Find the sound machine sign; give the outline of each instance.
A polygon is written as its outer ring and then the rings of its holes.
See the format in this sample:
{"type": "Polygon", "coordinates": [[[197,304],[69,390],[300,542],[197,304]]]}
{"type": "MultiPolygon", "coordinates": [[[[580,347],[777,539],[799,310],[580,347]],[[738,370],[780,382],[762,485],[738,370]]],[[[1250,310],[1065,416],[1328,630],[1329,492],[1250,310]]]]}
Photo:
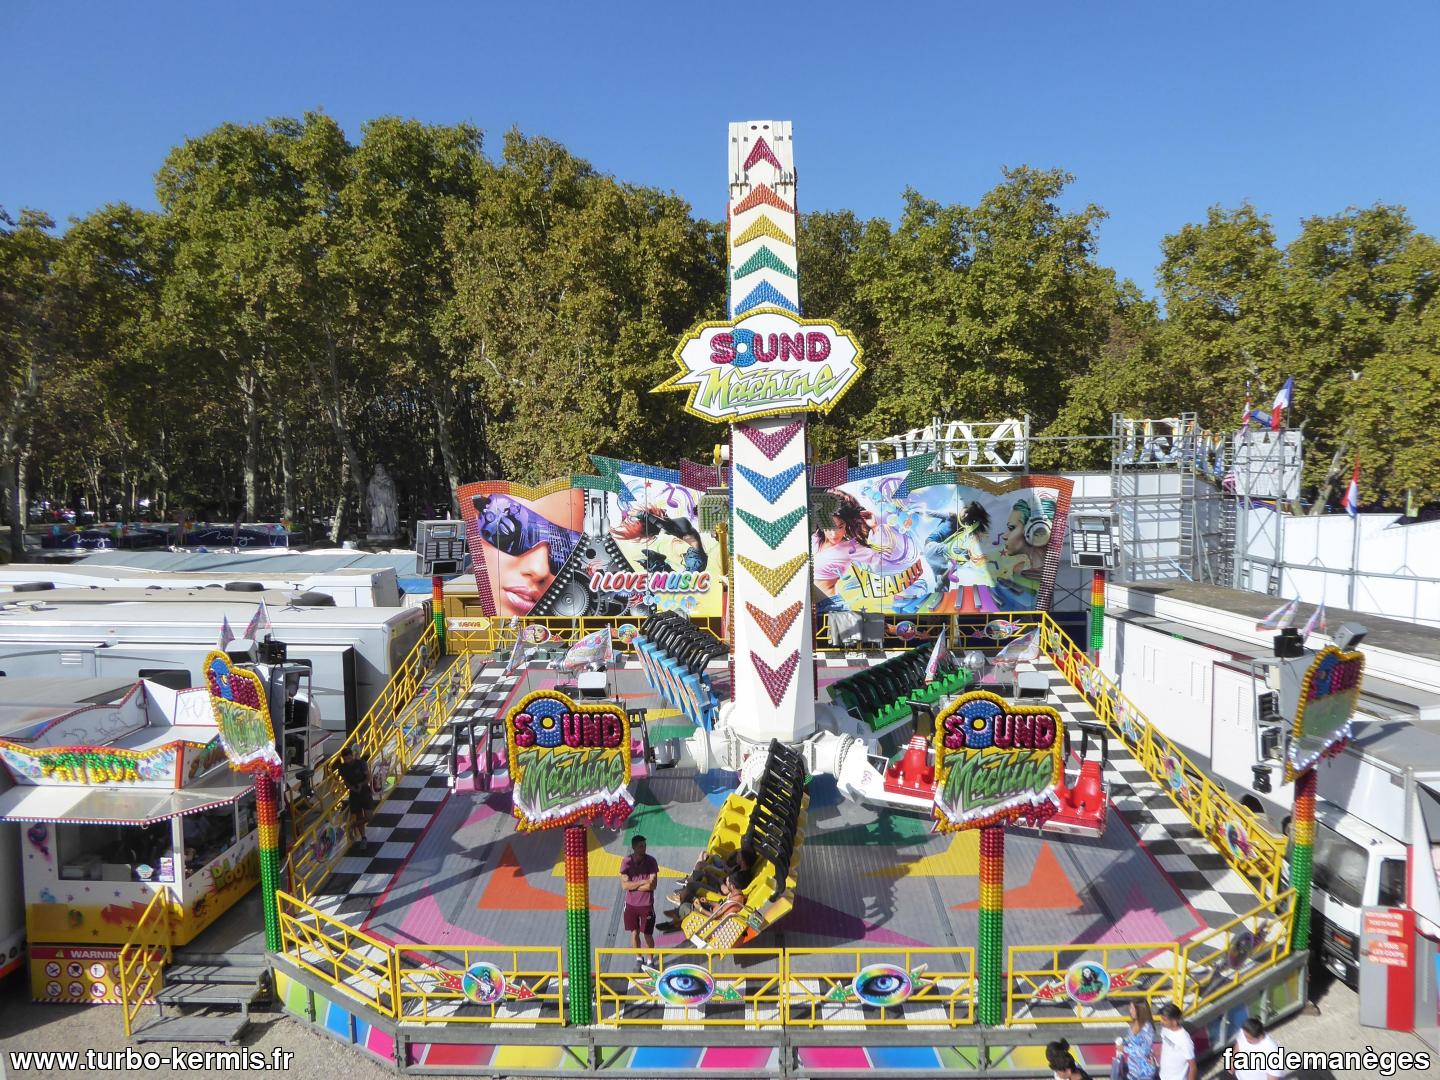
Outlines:
{"type": "Polygon", "coordinates": [[[655,390],[688,392],[687,412],[719,424],[743,419],[803,412],[829,412],[862,372],[861,349],[853,336],[830,321],[800,319],[771,307],[728,322],[705,322],[686,334],[674,354],[681,371],[655,390]]]}

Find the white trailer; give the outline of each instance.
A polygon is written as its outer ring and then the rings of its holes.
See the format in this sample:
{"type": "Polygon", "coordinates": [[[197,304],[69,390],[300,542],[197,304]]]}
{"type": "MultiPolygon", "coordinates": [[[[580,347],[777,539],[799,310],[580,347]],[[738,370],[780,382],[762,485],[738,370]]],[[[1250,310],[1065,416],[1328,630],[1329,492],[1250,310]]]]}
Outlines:
{"type": "Polygon", "coordinates": [[[287,643],[290,657],[312,662],[315,697],[327,728],[348,732],[371,705],[423,633],[429,616],[424,608],[295,607],[286,594],[228,593],[222,590],[200,590],[201,595],[147,592],[122,600],[98,597],[87,590],[71,598],[67,589],[19,595],[24,601],[0,607],[0,672],[12,677],[139,678],[141,673],[176,669],[198,673],[208,652],[216,647],[222,621],[227,618],[236,636],[242,636],[260,598],[265,597],[275,639],[287,643]]]}
{"type": "MultiPolygon", "coordinates": [[[[1351,738],[1345,750],[1318,767],[1314,908],[1317,924],[1312,943],[1327,967],[1353,986],[1357,981],[1362,906],[1407,906],[1416,913],[1421,950],[1432,955],[1440,932],[1440,689],[1440,630],[1347,611],[1330,611],[1329,626],[1357,622],[1368,630],[1359,648],[1366,658],[1366,672],[1351,738]]],[[[1275,598],[1185,582],[1113,584],[1108,591],[1102,664],[1137,707],[1239,801],[1266,817],[1274,829],[1288,833],[1293,795],[1278,763],[1262,761],[1257,743],[1258,701],[1268,690],[1265,662],[1273,656],[1273,633],[1254,628],[1279,603],[1275,598]]],[[[1329,640],[1316,634],[1308,645],[1322,647],[1329,640]]]]}
{"type": "Polygon", "coordinates": [[[394,567],[309,569],[292,557],[284,557],[285,570],[275,558],[265,560],[251,556],[251,567],[217,566],[214,570],[174,572],[135,566],[82,563],[68,565],[46,564],[12,564],[0,566],[0,600],[6,599],[20,586],[22,592],[50,585],[57,590],[84,589],[125,589],[182,591],[223,588],[237,585],[289,594],[319,593],[330,596],[339,607],[397,607],[403,602],[394,567]]]}

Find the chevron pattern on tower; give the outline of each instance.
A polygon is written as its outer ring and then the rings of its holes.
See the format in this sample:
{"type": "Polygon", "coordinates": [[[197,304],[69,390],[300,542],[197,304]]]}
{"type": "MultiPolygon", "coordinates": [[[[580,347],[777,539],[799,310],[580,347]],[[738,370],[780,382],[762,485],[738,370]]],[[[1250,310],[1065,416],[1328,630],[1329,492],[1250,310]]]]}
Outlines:
{"type": "Polygon", "coordinates": [[[795,434],[801,431],[804,425],[803,420],[797,420],[785,426],[768,432],[753,426],[744,424],[736,425],[736,429],[758,448],[767,458],[773,461],[789,444],[795,434]]]}
{"type": "Polygon", "coordinates": [[[767,476],[744,465],[736,465],[737,470],[760,495],[769,503],[773,505],[805,470],[803,464],[797,464],[772,476],[767,476]]]}
{"type": "Polygon", "coordinates": [[[806,515],[806,508],[801,506],[773,521],[767,520],[741,509],[736,509],[736,513],[773,551],[806,515]]]}
{"type": "Polygon", "coordinates": [[[777,567],[767,567],[744,555],[737,555],[737,559],[750,575],[774,598],[786,586],[800,569],[808,564],[810,556],[806,553],[795,557],[777,567]]]}
{"type": "Polygon", "coordinates": [[[773,645],[777,647],[795,621],[803,606],[798,600],[775,616],[769,615],[751,603],[746,602],[746,608],[751,617],[762,630],[773,645]]]}

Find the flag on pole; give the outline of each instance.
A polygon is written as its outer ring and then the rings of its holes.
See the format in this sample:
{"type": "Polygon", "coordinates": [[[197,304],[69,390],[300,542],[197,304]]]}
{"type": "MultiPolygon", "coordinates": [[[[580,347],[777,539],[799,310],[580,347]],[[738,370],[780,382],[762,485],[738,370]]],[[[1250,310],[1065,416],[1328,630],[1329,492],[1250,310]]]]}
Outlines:
{"type": "Polygon", "coordinates": [[[1270,426],[1272,430],[1280,430],[1283,414],[1292,407],[1293,401],[1293,377],[1289,377],[1281,389],[1277,394],[1273,404],[1270,420],[1270,426]]]}
{"type": "Polygon", "coordinates": [[[525,649],[524,634],[523,630],[518,630],[516,636],[515,642],[505,667],[502,677],[507,677],[515,673],[525,662],[527,658],[527,650],[525,649]]]}
{"type": "Polygon", "coordinates": [[[1328,632],[1328,628],[1325,605],[1323,601],[1310,616],[1305,625],[1301,635],[1302,640],[1307,639],[1314,632],[1324,633],[1328,632]]]}
{"type": "Polygon", "coordinates": [[[1293,620],[1298,608],[1298,598],[1287,602],[1278,607],[1257,624],[1255,628],[1257,631],[1278,630],[1286,629],[1293,620]]]}
{"type": "Polygon", "coordinates": [[[222,626],[220,630],[218,646],[219,651],[224,652],[235,639],[233,631],[228,621],[228,615],[222,618],[222,626]]]}
{"type": "Polygon", "coordinates": [[[587,635],[578,640],[567,652],[558,665],[560,670],[578,671],[593,663],[608,662],[612,651],[611,631],[608,625],[599,630],[587,635]]]}
{"type": "Polygon", "coordinates": [[[263,631],[269,631],[273,629],[266,604],[262,597],[256,611],[248,623],[243,636],[253,642],[259,639],[257,635],[263,631]]]}
{"type": "Polygon", "coordinates": [[[928,685],[937,678],[942,660],[946,653],[947,645],[947,628],[943,628],[937,638],[926,668],[925,681],[928,685]]]}
{"type": "Polygon", "coordinates": [[[1243,433],[1248,430],[1252,417],[1252,398],[1249,384],[1247,381],[1245,404],[1242,413],[1242,422],[1239,430],[1243,433]]]}
{"type": "Polygon", "coordinates": [[[1359,488],[1360,466],[1357,458],[1354,465],[1352,476],[1341,504],[1352,518],[1358,517],[1359,507],[1359,488]]]}

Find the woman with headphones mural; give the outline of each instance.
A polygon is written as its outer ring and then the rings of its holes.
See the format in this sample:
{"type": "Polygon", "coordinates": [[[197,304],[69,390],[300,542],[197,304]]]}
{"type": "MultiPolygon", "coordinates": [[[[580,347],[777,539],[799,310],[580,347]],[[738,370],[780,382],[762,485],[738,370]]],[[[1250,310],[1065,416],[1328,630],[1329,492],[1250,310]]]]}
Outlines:
{"type": "Polygon", "coordinates": [[[1011,507],[1004,530],[1002,552],[995,557],[996,575],[995,592],[1003,610],[1021,610],[1034,605],[1043,584],[1045,562],[1053,531],[1052,522],[1055,511],[1055,499],[1042,496],[1034,501],[1027,495],[1016,499],[1011,507]]]}

